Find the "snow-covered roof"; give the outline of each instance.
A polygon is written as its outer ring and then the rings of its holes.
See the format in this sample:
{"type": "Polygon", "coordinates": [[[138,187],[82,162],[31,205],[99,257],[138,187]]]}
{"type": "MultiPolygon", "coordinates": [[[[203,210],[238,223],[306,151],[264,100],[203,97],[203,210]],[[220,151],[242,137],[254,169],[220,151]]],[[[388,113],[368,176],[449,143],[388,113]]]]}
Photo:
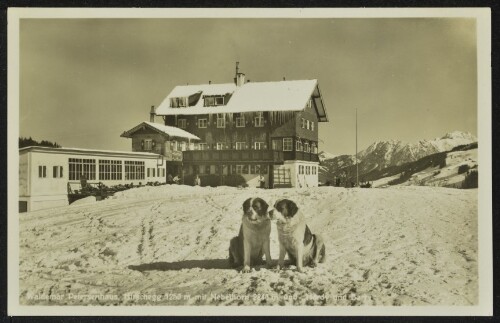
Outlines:
{"type": "Polygon", "coordinates": [[[97,155],[101,156],[105,155],[116,156],[132,156],[141,157],[156,158],[160,156],[159,154],[144,152],[117,151],[113,150],[104,150],[81,148],[75,148],[65,147],[57,148],[53,147],[35,146],[31,146],[27,147],[19,148],[19,153],[34,152],[41,152],[61,154],[68,154],[91,155],[97,155]]]}
{"type": "Polygon", "coordinates": [[[168,96],[165,99],[169,106],[169,102],[170,98],[179,97],[188,97],[197,93],[201,92],[205,95],[224,95],[228,93],[233,93],[237,86],[233,83],[226,83],[224,84],[210,84],[194,85],[190,85],[176,86],[168,96]]]}
{"type": "Polygon", "coordinates": [[[301,111],[306,107],[308,102],[311,97],[315,100],[319,121],[328,121],[325,108],[321,96],[317,80],[297,80],[270,82],[248,82],[238,86],[232,83],[224,84],[212,84],[177,86],[171,92],[156,109],[156,115],[195,115],[211,113],[231,113],[246,112],[269,111],[301,111]],[[170,106],[170,98],[186,97],[201,93],[200,99],[193,106],[185,107],[178,107],[174,108],[170,106]],[[204,102],[202,97],[208,95],[223,95],[228,94],[233,94],[226,105],[206,107],[203,106],[204,102]]]}
{"type": "Polygon", "coordinates": [[[144,126],[148,126],[158,131],[171,137],[176,137],[196,140],[200,140],[200,138],[182,129],[175,127],[165,125],[146,121],[145,121],[129,130],[124,132],[120,137],[131,138],[133,133],[134,133],[140,129],[144,126]]]}

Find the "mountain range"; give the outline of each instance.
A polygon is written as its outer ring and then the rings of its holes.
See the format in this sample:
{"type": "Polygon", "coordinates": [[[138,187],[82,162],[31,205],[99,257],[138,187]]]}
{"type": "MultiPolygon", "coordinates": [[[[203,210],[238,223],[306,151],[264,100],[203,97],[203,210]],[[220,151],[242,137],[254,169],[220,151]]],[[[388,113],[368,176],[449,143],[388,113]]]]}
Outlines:
{"type": "MultiPolygon", "coordinates": [[[[436,153],[448,151],[458,146],[465,145],[477,142],[477,138],[469,132],[454,131],[446,134],[442,137],[429,140],[421,140],[416,143],[409,143],[398,140],[381,141],[377,141],[373,143],[367,148],[358,153],[358,169],[360,176],[375,170],[380,170],[394,166],[399,166],[403,164],[416,161],[422,158],[436,153]]],[[[320,152],[320,181],[331,179],[335,177],[344,175],[351,178],[356,168],[350,167],[356,164],[356,155],[340,155],[332,158],[328,158],[331,154],[324,152],[320,152]]]]}

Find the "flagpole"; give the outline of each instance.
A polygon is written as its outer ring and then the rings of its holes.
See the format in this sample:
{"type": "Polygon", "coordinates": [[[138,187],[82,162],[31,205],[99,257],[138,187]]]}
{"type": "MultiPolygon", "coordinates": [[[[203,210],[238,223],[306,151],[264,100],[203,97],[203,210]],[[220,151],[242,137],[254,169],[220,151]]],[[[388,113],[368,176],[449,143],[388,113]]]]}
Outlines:
{"type": "Polygon", "coordinates": [[[356,146],[356,186],[359,187],[359,177],[358,160],[358,128],[357,111],[357,107],[356,110],[356,146]]]}

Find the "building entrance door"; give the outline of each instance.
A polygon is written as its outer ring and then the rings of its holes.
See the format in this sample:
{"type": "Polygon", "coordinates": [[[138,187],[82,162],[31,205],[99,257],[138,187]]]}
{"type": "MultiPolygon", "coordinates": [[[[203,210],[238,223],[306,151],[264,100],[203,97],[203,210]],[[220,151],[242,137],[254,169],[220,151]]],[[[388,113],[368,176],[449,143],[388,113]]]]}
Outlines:
{"type": "Polygon", "coordinates": [[[273,187],[276,188],[290,188],[292,187],[291,178],[291,173],[290,169],[289,169],[278,168],[273,170],[273,187]]]}

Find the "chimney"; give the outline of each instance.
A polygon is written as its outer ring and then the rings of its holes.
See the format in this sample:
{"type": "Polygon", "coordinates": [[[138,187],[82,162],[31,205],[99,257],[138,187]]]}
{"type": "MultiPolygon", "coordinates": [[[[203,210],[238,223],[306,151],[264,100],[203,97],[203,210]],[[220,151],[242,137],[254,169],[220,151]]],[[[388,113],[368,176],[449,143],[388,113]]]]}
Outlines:
{"type": "Polygon", "coordinates": [[[245,82],[245,74],[243,73],[238,73],[236,77],[236,84],[238,87],[242,86],[245,82]]]}
{"type": "Polygon", "coordinates": [[[154,122],[155,120],[155,110],[154,106],[151,106],[150,115],[150,122],[154,122]]]}
{"type": "Polygon", "coordinates": [[[240,72],[239,71],[239,62],[236,62],[236,74],[234,80],[235,84],[239,87],[243,85],[245,82],[245,74],[240,72]]]}
{"type": "Polygon", "coordinates": [[[283,81],[287,80],[285,79],[287,78],[283,77],[283,81]]]}
{"type": "Polygon", "coordinates": [[[209,80],[209,86],[211,84],[211,80],[209,80]]]}

